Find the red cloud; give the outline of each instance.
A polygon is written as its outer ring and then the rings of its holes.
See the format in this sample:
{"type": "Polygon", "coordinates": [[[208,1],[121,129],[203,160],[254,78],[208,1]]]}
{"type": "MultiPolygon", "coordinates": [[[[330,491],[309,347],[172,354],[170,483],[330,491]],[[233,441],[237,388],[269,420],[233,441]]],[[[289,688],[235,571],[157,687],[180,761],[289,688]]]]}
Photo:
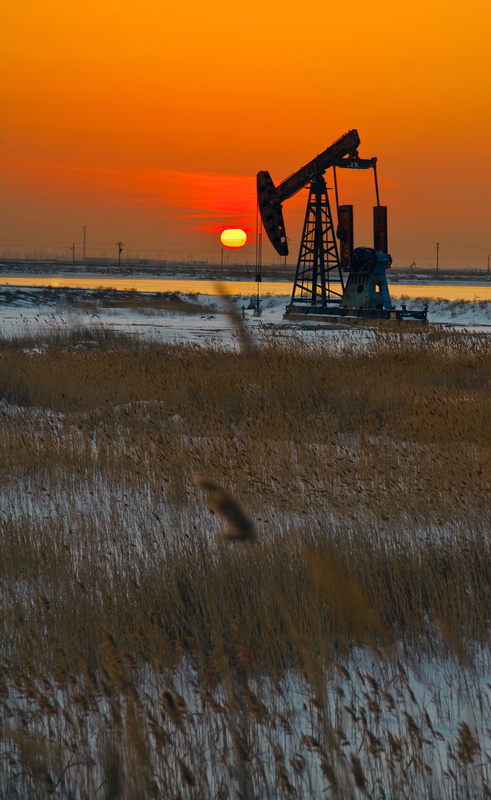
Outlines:
{"type": "Polygon", "coordinates": [[[92,206],[124,206],[133,219],[174,219],[181,224],[192,221],[192,228],[215,233],[228,226],[241,227],[249,232],[254,229],[256,203],[254,178],[249,176],[211,173],[193,173],[153,169],[113,168],[43,161],[19,161],[9,177],[15,184],[16,193],[28,192],[30,197],[36,197],[51,205],[92,206]]]}

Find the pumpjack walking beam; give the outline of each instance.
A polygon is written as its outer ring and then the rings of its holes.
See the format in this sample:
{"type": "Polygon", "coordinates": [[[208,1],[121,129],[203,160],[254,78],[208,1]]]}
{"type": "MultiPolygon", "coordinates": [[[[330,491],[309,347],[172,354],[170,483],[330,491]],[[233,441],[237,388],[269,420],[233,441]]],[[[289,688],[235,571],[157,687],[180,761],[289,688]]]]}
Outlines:
{"type": "Polygon", "coordinates": [[[352,130],[342,136],[314,159],[275,187],[268,171],[260,171],[257,175],[257,192],[259,209],[264,228],[273,246],[281,257],[289,254],[283,218],[282,203],[291,197],[310,182],[314,176],[322,175],[328,168],[334,165],[343,166],[344,157],[349,155],[352,159],[357,157],[357,148],[360,142],[357,130],[352,130]]]}

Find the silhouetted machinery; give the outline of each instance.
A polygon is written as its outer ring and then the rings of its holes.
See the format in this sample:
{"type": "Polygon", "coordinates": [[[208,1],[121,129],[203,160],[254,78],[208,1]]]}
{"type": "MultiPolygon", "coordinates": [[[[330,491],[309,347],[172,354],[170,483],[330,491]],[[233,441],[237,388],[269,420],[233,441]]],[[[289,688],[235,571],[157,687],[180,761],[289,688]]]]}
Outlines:
{"type": "Polygon", "coordinates": [[[377,158],[363,159],[358,156],[359,137],[357,130],[351,130],[306,165],[275,187],[268,171],[260,171],[257,175],[258,205],[263,226],[276,252],[281,256],[287,256],[289,251],[283,216],[282,203],[308,185],[309,194],[291,301],[285,314],[290,318],[307,315],[325,320],[329,317],[349,317],[345,322],[364,319],[385,319],[400,320],[406,317],[426,321],[426,312],[412,312],[397,309],[392,305],[387,284],[386,271],[393,261],[388,252],[387,223],[387,207],[380,205],[376,168],[377,158]],[[377,205],[373,209],[374,247],[354,247],[352,205],[338,205],[336,168],[351,169],[373,169],[374,173],[377,205]],[[335,233],[324,173],[333,167],[338,223],[335,233]],[[346,286],[343,277],[343,270],[349,272],[346,286]]]}

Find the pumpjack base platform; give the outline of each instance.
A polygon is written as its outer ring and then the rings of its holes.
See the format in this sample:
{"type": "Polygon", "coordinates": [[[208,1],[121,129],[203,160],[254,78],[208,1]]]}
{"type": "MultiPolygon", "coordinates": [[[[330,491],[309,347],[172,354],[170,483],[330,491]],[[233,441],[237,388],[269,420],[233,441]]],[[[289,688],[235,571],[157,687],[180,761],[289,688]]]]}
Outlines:
{"type": "Polygon", "coordinates": [[[319,322],[332,325],[351,327],[356,326],[370,326],[396,328],[401,326],[406,327],[407,325],[420,327],[427,324],[426,311],[418,312],[411,312],[395,309],[385,309],[379,310],[330,307],[323,307],[291,303],[283,317],[284,320],[295,322],[319,322]]]}

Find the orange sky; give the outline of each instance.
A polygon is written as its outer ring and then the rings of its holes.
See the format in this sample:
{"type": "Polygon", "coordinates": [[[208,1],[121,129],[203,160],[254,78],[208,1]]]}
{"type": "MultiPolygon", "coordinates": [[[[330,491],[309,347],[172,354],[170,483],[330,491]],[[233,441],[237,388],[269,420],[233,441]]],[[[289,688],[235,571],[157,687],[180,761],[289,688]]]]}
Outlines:
{"type": "MultiPolygon", "coordinates": [[[[255,174],[267,168],[277,184],[351,128],[359,130],[362,157],[377,156],[381,203],[388,205],[389,247],[396,265],[435,266],[436,242],[440,241],[440,266],[485,268],[491,248],[491,117],[490,0],[415,0],[403,4],[388,0],[352,0],[351,4],[248,1],[247,7],[220,0],[167,3],[160,0],[69,0],[15,0],[2,10],[0,160],[0,255],[54,254],[70,256],[73,242],[81,255],[84,224],[87,230],[87,254],[117,256],[116,241],[125,242],[124,255],[218,261],[220,256],[219,232],[224,228],[244,227],[250,238],[241,255],[252,263],[255,257],[255,174]]],[[[339,172],[340,201],[355,205],[355,244],[373,244],[370,223],[374,194],[372,173],[354,174],[339,172]]],[[[302,192],[283,206],[292,262],[296,260],[307,192],[302,192]]],[[[269,243],[263,247],[263,261],[279,261],[269,243]]]]}

